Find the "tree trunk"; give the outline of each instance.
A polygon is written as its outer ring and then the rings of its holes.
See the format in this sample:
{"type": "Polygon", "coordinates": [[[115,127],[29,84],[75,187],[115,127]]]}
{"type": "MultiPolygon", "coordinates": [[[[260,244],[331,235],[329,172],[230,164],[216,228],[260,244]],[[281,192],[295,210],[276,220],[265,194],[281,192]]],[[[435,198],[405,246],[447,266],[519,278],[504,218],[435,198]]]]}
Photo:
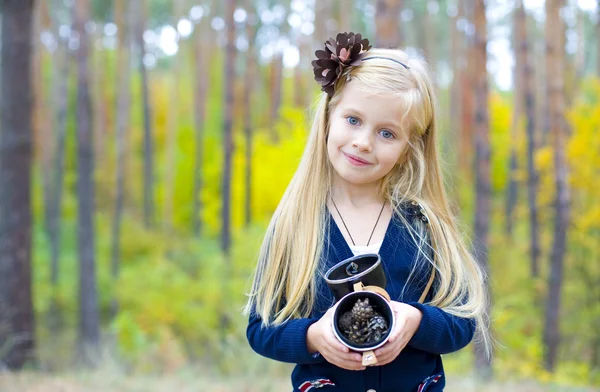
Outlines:
{"type": "Polygon", "coordinates": [[[233,16],[235,8],[235,0],[225,0],[225,14],[227,34],[227,38],[225,58],[224,117],[223,143],[224,155],[224,167],[222,181],[222,222],[221,245],[222,249],[227,256],[229,256],[231,241],[231,197],[232,175],[233,142],[232,131],[234,105],[235,57],[236,59],[235,38],[235,26],[233,16]]]}
{"type": "MultiPolygon", "coordinates": [[[[198,238],[202,233],[202,208],[201,195],[203,183],[202,171],[203,167],[204,151],[204,133],[206,117],[207,94],[210,75],[210,62],[207,58],[208,48],[206,44],[210,39],[208,35],[212,33],[207,19],[198,24],[194,45],[194,54],[196,66],[195,76],[196,74],[195,94],[194,98],[195,102],[195,148],[194,184],[193,229],[194,233],[198,238]]],[[[251,50],[250,46],[247,50],[251,50]]]]}
{"type": "MultiPolygon", "coordinates": [[[[448,104],[451,131],[457,141],[454,145],[455,151],[460,151],[460,146],[462,130],[460,114],[462,110],[461,105],[461,82],[465,60],[464,45],[464,37],[459,32],[457,28],[457,21],[460,19],[462,6],[459,2],[456,6],[455,14],[450,15],[450,25],[449,23],[451,42],[451,50],[450,59],[453,77],[450,91],[451,97],[449,105],[448,104]]],[[[458,167],[458,161],[453,164],[458,167]]]]}
{"type": "MultiPolygon", "coordinates": [[[[474,5],[475,37],[475,52],[474,63],[476,71],[474,75],[475,105],[475,160],[476,205],[474,230],[475,234],[474,243],[474,255],[488,277],[490,271],[488,259],[489,242],[488,238],[490,217],[490,199],[491,195],[490,174],[489,110],[488,105],[487,54],[486,50],[487,44],[487,27],[484,0],[475,0],[474,5]]],[[[478,340],[475,344],[475,357],[477,372],[483,379],[489,379],[492,374],[491,358],[486,356],[484,347],[478,340]]],[[[489,288],[489,278],[486,282],[487,295],[491,295],[489,288]]]]}
{"type": "MultiPolygon", "coordinates": [[[[55,54],[53,77],[53,88],[56,99],[56,115],[54,125],[55,150],[52,165],[52,174],[50,190],[49,227],[49,239],[51,254],[51,266],[50,279],[53,290],[48,316],[49,331],[54,332],[59,331],[62,325],[62,311],[58,303],[59,271],[61,232],[61,223],[64,180],[65,152],[67,125],[68,93],[68,85],[71,56],[67,40],[59,38],[57,50],[55,54]]],[[[57,29],[60,24],[56,18],[53,24],[57,29]]]]}
{"type": "Polygon", "coordinates": [[[514,209],[518,199],[518,185],[516,179],[516,172],[518,167],[517,154],[517,148],[516,144],[519,139],[519,134],[520,120],[523,113],[523,73],[525,65],[525,60],[526,52],[521,49],[525,43],[526,31],[526,20],[524,11],[521,1],[517,1],[516,7],[514,13],[514,23],[513,50],[515,54],[513,101],[513,114],[511,128],[511,150],[509,164],[509,171],[506,201],[505,226],[506,236],[512,241],[513,227],[514,209]]]}
{"type": "Polygon", "coordinates": [[[146,228],[152,228],[154,225],[155,204],[154,203],[154,153],[152,127],[152,113],[148,77],[148,73],[144,61],[146,54],[146,49],[143,35],[146,27],[145,23],[147,15],[147,0],[134,0],[134,15],[138,15],[135,32],[135,39],[137,44],[139,72],[141,77],[141,91],[143,110],[142,114],[143,120],[143,193],[144,215],[144,221],[146,228]]]}
{"type": "Polygon", "coordinates": [[[402,40],[399,25],[399,21],[401,5],[400,0],[376,0],[376,33],[375,46],[387,48],[396,48],[400,47],[402,40]]]}
{"type": "Polygon", "coordinates": [[[565,106],[564,87],[565,54],[564,47],[564,23],[559,13],[564,4],[562,0],[547,0],[546,5],[546,21],[547,25],[546,58],[548,82],[549,112],[551,134],[553,138],[555,185],[556,198],[555,205],[554,239],[551,256],[543,339],[545,347],[544,362],[546,370],[551,371],[555,368],[560,340],[559,320],[561,300],[560,300],[563,276],[564,257],[566,250],[566,239],[569,217],[569,191],[567,181],[567,164],[565,154],[566,143],[567,139],[564,115],[565,106]]]}
{"type": "Polygon", "coordinates": [[[94,197],[95,193],[94,184],[94,165],[91,109],[89,60],[88,56],[89,48],[88,38],[85,26],[89,16],[90,4],[89,0],[79,0],[75,2],[74,29],[79,35],[79,46],[76,56],[78,66],[76,115],[77,121],[77,183],[78,205],[78,253],[80,266],[79,271],[79,317],[79,353],[85,364],[92,365],[98,357],[100,336],[99,331],[99,320],[96,285],[94,231],[94,197]]]}
{"type": "Polygon", "coordinates": [[[333,5],[332,0],[322,0],[314,2],[315,12],[315,28],[313,37],[315,37],[316,41],[316,47],[320,49],[322,48],[323,44],[330,36],[335,34],[329,27],[330,23],[330,19],[333,13],[333,5]]]}
{"type": "MultiPolygon", "coordinates": [[[[120,238],[124,199],[125,173],[126,175],[125,160],[127,153],[127,130],[129,126],[129,121],[131,101],[130,78],[130,49],[128,31],[131,27],[131,4],[122,0],[115,0],[115,13],[118,29],[117,68],[117,117],[115,137],[116,155],[116,176],[115,180],[116,194],[113,215],[111,261],[111,270],[113,282],[116,286],[119,275],[120,253],[120,238]]],[[[112,304],[113,317],[117,312],[118,304],[115,297],[112,304]]]]}
{"type": "Polygon", "coordinates": [[[4,0],[2,4],[2,27],[1,68],[0,137],[0,361],[10,369],[19,369],[29,360],[34,359],[35,339],[35,332],[32,296],[31,246],[32,230],[31,193],[32,137],[32,87],[31,72],[33,0],[4,0]]]}
{"type": "MultiPolygon", "coordinates": [[[[93,128],[94,150],[94,157],[105,157],[105,142],[107,131],[110,127],[107,117],[106,88],[108,81],[108,73],[106,67],[107,62],[109,57],[104,53],[108,52],[102,48],[95,51],[93,58],[94,64],[94,73],[95,81],[93,82],[94,90],[93,96],[95,100],[93,103],[93,128]]],[[[96,33],[92,36],[95,39],[102,39],[104,36],[102,29],[98,29],[96,33]]]]}
{"type": "Polygon", "coordinates": [[[538,218],[537,192],[538,182],[538,173],[536,168],[534,159],[537,148],[536,127],[536,121],[537,117],[536,113],[535,92],[536,85],[534,71],[534,61],[535,55],[531,43],[533,41],[528,39],[526,27],[526,15],[522,2],[517,10],[519,22],[523,24],[525,29],[523,33],[522,42],[518,50],[522,52],[523,62],[523,69],[522,74],[524,87],[522,91],[524,95],[525,111],[527,123],[526,127],[527,141],[527,190],[529,210],[530,234],[530,264],[531,276],[536,279],[539,275],[539,268],[540,246],[538,218]]]}
{"type": "Polygon", "coordinates": [[[277,52],[271,62],[270,85],[270,134],[272,143],[277,143],[279,139],[277,124],[279,117],[279,113],[282,102],[282,92],[283,70],[283,53],[277,52]]]}
{"type": "MultiPolygon", "coordinates": [[[[176,168],[177,135],[179,128],[180,98],[179,96],[180,92],[179,86],[182,70],[180,58],[182,56],[180,51],[172,58],[173,64],[173,72],[171,76],[171,98],[168,104],[166,132],[166,164],[167,168],[166,173],[165,196],[163,215],[163,230],[172,231],[173,227],[173,209],[175,188],[176,168]]],[[[182,0],[173,0],[174,24],[182,13],[182,0]]],[[[177,43],[180,44],[180,37],[177,31],[176,38],[177,43]]]]}
{"type": "MultiPolygon", "coordinates": [[[[461,103],[461,118],[459,160],[460,173],[469,173],[473,156],[472,152],[473,134],[474,105],[475,105],[474,91],[472,87],[475,70],[474,62],[469,60],[475,58],[475,46],[472,36],[465,34],[465,65],[461,77],[461,90],[462,94],[461,103]]],[[[460,8],[463,12],[463,16],[468,23],[473,23],[473,3],[466,0],[461,0],[460,8]]]]}
{"type": "Polygon", "coordinates": [[[596,29],[596,73],[599,78],[600,76],[600,0],[598,0],[597,3],[597,8],[596,29]]]}
{"type": "MultiPolygon", "coordinates": [[[[50,237],[49,229],[50,223],[51,187],[51,166],[53,146],[51,135],[51,125],[50,116],[48,112],[52,104],[51,100],[46,91],[46,87],[44,84],[43,61],[44,56],[43,45],[40,39],[34,39],[32,43],[33,45],[32,69],[33,97],[33,135],[34,145],[33,162],[40,162],[40,173],[42,178],[44,207],[44,226],[46,237],[50,237]]],[[[34,6],[33,33],[33,37],[39,37],[42,31],[51,28],[45,19],[48,13],[46,1],[37,1],[34,6]]]]}
{"type": "MultiPolygon", "coordinates": [[[[255,89],[255,83],[257,71],[257,61],[254,43],[258,29],[250,22],[258,19],[257,12],[253,5],[251,0],[246,0],[246,7],[249,13],[248,23],[246,25],[246,34],[250,43],[247,53],[247,65],[245,69],[245,79],[243,97],[243,123],[245,142],[245,193],[244,208],[245,224],[247,228],[252,220],[252,158],[253,144],[252,93],[255,89]]],[[[301,76],[297,79],[296,91],[301,90],[302,82],[301,67],[299,63],[295,71],[301,76]]],[[[304,37],[300,36],[299,50],[302,50],[304,37]]],[[[296,100],[304,101],[304,97],[298,97],[298,93],[296,100]]],[[[301,102],[296,102],[297,106],[301,102]]]]}
{"type": "MultiPolygon", "coordinates": [[[[304,68],[300,62],[294,69],[294,106],[304,109],[306,102],[306,97],[307,95],[305,72],[303,72],[304,68]]],[[[299,52],[300,59],[308,58],[303,55],[308,52],[305,48],[306,46],[306,38],[302,34],[298,34],[296,41],[299,52]]],[[[257,31],[256,27],[251,29],[257,31]]],[[[250,73],[246,69],[246,74],[250,73]]],[[[248,52],[250,56],[250,48],[248,52]]],[[[248,63],[248,67],[252,64],[248,63]]],[[[253,34],[253,31],[249,32],[253,34]]]]}
{"type": "Polygon", "coordinates": [[[352,31],[352,22],[355,8],[356,8],[355,0],[349,0],[337,3],[337,11],[339,24],[338,31],[343,32],[347,32],[352,31]]]}
{"type": "MultiPolygon", "coordinates": [[[[436,53],[436,43],[437,39],[436,35],[437,31],[436,21],[435,20],[436,16],[431,11],[429,4],[434,4],[434,2],[430,0],[425,6],[424,22],[422,26],[422,33],[425,44],[424,49],[424,54],[430,70],[433,75],[436,75],[435,67],[436,63],[435,59],[436,53]]],[[[433,84],[437,86],[437,82],[433,84]]]]}

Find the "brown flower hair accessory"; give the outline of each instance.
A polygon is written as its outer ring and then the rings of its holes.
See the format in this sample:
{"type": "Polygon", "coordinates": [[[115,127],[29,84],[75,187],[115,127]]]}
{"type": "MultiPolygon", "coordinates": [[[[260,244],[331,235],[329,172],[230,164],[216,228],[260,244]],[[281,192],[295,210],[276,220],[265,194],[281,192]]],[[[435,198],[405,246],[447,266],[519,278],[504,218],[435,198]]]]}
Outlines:
{"type": "Polygon", "coordinates": [[[321,90],[327,93],[329,97],[333,97],[335,83],[344,72],[352,67],[360,65],[361,61],[371,47],[368,40],[362,38],[361,34],[350,33],[339,33],[335,39],[331,38],[325,42],[325,50],[317,50],[315,53],[317,59],[311,62],[314,69],[314,78],[321,86],[321,90]]]}

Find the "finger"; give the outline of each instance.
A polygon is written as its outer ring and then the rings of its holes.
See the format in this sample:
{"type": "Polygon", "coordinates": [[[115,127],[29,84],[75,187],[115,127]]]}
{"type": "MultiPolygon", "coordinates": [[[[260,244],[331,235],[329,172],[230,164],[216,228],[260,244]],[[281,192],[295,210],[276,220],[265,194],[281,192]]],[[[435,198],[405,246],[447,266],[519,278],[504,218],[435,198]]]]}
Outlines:
{"type": "Polygon", "coordinates": [[[348,353],[350,351],[349,348],[342,344],[335,336],[331,335],[327,335],[325,338],[325,341],[333,350],[344,353],[348,353]]]}
{"type": "Polygon", "coordinates": [[[331,363],[338,367],[340,367],[349,370],[364,370],[365,367],[363,366],[361,361],[345,360],[344,358],[334,355],[330,358],[325,357],[331,363]]]}
{"type": "MultiPolygon", "coordinates": [[[[361,354],[347,350],[346,352],[343,352],[338,349],[338,347],[329,346],[328,349],[332,356],[334,356],[348,362],[361,362],[362,358],[361,354]]],[[[343,347],[347,349],[344,345],[343,347]]]]}
{"type": "Polygon", "coordinates": [[[397,340],[399,336],[404,330],[406,323],[407,322],[403,319],[398,317],[396,320],[396,324],[389,337],[388,342],[391,343],[397,340]]]}

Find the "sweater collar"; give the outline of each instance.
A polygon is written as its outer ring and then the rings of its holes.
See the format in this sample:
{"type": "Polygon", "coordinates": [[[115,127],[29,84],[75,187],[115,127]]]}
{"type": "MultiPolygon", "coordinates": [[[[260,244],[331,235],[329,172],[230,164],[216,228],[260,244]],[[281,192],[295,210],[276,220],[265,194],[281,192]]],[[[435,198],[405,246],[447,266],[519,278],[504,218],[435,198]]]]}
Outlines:
{"type": "MultiPolygon", "coordinates": [[[[335,250],[335,255],[341,258],[335,261],[336,263],[354,256],[340,229],[334,219],[329,209],[327,209],[329,222],[329,235],[331,244],[335,250]]],[[[398,230],[399,219],[394,213],[388,224],[379,253],[383,261],[384,260],[391,260],[393,257],[393,247],[394,239],[398,239],[398,230]]]]}

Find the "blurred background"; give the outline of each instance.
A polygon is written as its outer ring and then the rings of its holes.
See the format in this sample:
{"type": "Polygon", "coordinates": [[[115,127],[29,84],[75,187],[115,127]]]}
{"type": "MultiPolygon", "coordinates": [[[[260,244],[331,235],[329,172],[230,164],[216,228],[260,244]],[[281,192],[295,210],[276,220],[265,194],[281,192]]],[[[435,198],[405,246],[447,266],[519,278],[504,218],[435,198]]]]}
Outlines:
{"type": "Polygon", "coordinates": [[[488,273],[493,331],[497,342],[494,359],[486,360],[476,342],[458,353],[444,356],[450,390],[592,390],[600,386],[600,9],[597,0],[128,0],[2,0],[1,5],[0,206],[0,391],[242,390],[247,391],[289,390],[289,366],[258,357],[248,346],[241,311],[265,228],[299,161],[309,129],[312,106],[320,94],[310,63],[327,38],[343,31],[360,32],[376,46],[401,47],[429,63],[439,100],[440,130],[448,188],[474,252],[488,273]]]}

